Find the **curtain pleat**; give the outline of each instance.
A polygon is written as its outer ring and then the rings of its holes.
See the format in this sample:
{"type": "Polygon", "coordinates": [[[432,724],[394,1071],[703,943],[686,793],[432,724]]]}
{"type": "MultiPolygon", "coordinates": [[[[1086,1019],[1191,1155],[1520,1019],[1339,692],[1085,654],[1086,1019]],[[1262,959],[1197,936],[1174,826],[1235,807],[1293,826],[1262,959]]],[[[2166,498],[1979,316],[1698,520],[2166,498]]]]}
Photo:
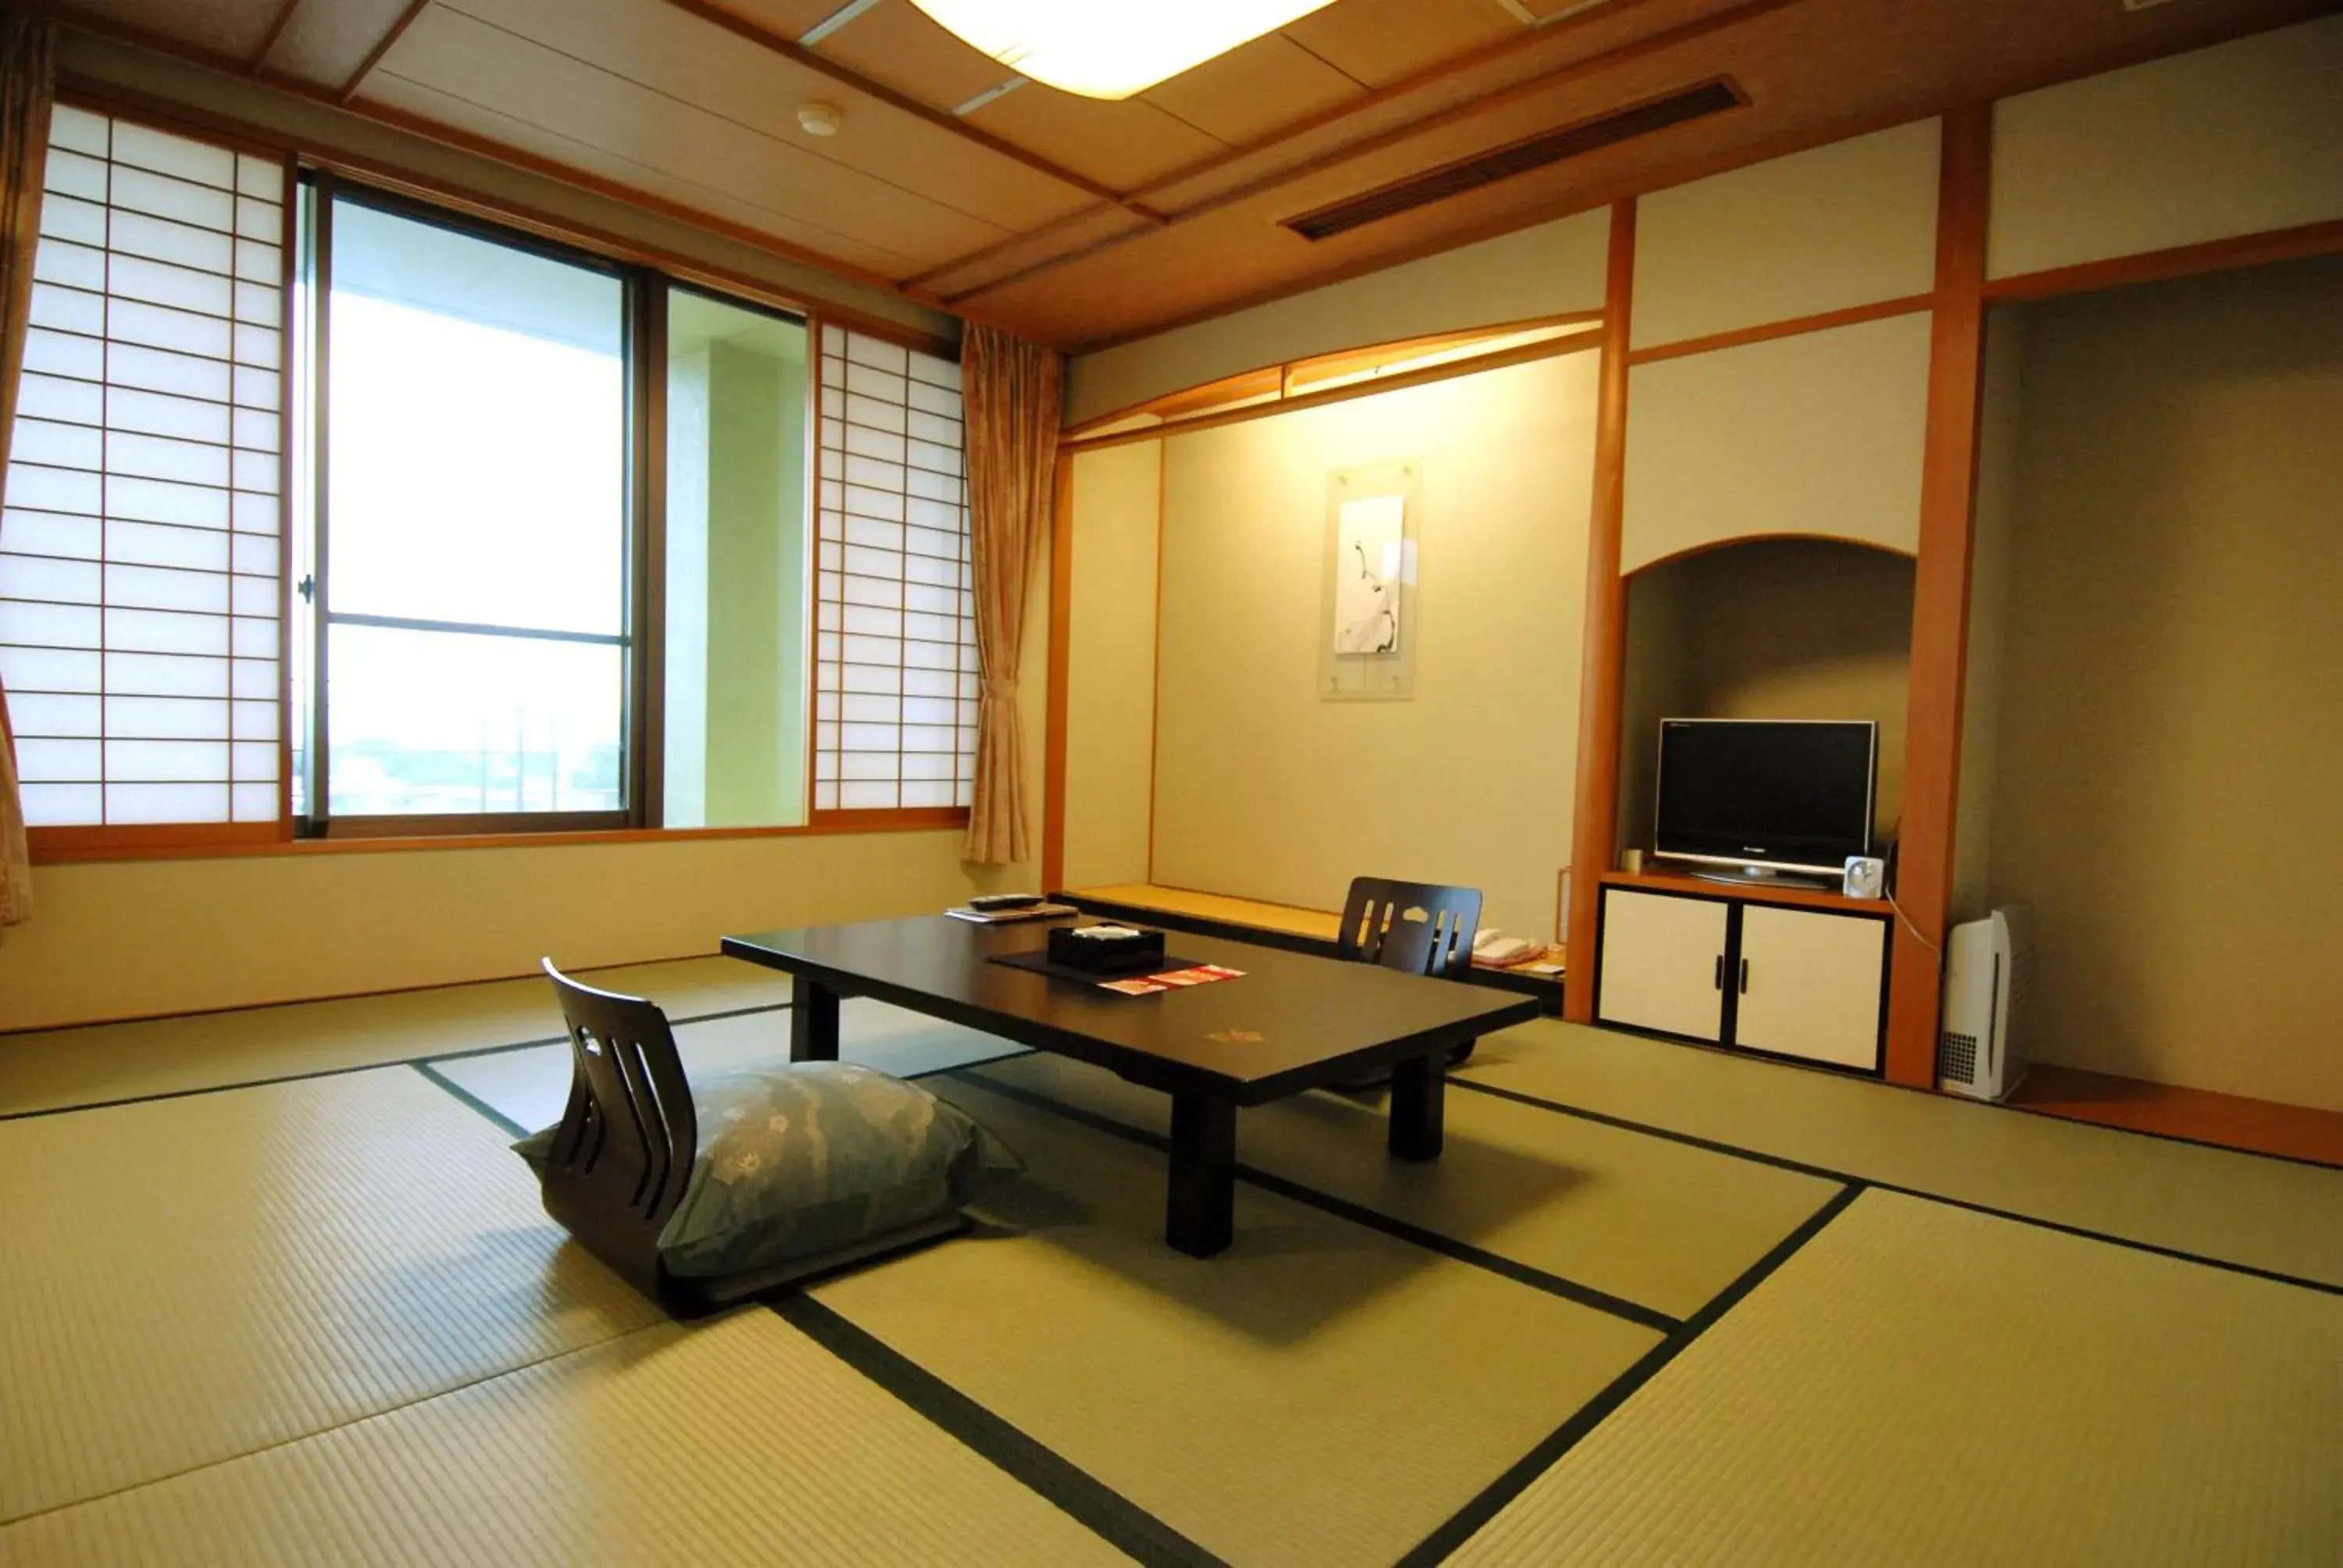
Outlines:
{"type": "Polygon", "coordinates": [[[970,487],[976,636],[980,670],[978,747],[965,859],[993,866],[1031,859],[1031,842],[1024,777],[1022,725],[1017,701],[1020,653],[1026,618],[1027,590],[1037,564],[1053,494],[1053,473],[1061,416],[1061,363],[1054,352],[972,323],[962,340],[964,430],[970,487]]]}
{"type": "MultiPolygon", "coordinates": [[[[54,88],[55,29],[52,24],[10,12],[0,15],[0,474],[5,474],[25,354],[54,88]]],[[[0,927],[29,920],[34,903],[26,829],[5,689],[0,689],[0,927]]]]}

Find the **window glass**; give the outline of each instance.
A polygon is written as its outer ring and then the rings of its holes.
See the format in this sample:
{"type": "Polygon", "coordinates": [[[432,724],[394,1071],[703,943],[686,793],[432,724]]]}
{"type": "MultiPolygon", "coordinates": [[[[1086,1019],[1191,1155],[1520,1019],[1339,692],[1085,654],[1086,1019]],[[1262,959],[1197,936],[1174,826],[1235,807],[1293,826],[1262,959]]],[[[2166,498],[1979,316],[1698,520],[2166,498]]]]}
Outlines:
{"type": "Polygon", "coordinates": [[[805,820],[808,601],[807,329],[799,323],[679,288],[669,290],[666,440],[663,820],[669,827],[789,825],[805,820]]]}
{"type": "Polygon", "coordinates": [[[327,788],[329,816],[623,809],[628,558],[626,313],[622,280],[604,272],[344,199],[332,204],[324,391],[327,788]]]}

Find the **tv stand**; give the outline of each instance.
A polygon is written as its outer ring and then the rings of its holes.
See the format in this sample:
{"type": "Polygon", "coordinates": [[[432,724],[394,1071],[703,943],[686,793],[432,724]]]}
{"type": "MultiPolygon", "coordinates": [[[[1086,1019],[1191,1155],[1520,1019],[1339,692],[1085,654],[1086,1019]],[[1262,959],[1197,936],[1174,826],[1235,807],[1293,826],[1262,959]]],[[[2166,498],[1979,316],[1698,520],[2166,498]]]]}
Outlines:
{"type": "Polygon", "coordinates": [[[1834,890],[1840,885],[1839,880],[1814,873],[1787,871],[1762,865],[1748,865],[1735,869],[1706,867],[1686,867],[1685,874],[1701,880],[1748,887],[1834,890]]]}
{"type": "Polygon", "coordinates": [[[1885,902],[1792,885],[1790,878],[1745,878],[1720,866],[1712,879],[1671,872],[1607,872],[1599,877],[1597,949],[1593,968],[1594,1022],[1875,1076],[1883,1071],[1892,913],[1885,902]]]}

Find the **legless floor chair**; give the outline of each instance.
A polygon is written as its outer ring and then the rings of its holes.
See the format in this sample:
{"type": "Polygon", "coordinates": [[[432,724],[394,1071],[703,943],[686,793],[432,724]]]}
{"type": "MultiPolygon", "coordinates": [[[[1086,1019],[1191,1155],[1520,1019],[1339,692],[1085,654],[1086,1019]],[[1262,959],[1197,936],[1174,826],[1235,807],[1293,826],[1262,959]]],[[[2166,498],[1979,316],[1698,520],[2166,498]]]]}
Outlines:
{"type": "MultiPolygon", "coordinates": [[[[1482,896],[1477,890],[1369,877],[1354,878],[1345,900],[1337,942],[1337,956],[1411,973],[1463,981],[1468,979],[1473,940],[1480,920],[1482,896]]],[[[1474,1045],[1469,1041],[1450,1051],[1451,1065],[1469,1058],[1474,1045]]]]}
{"type": "Polygon", "coordinates": [[[649,1000],[597,990],[567,978],[548,959],[543,966],[559,998],[572,1045],[574,1070],[568,1102],[540,1171],[544,1209],[592,1252],[676,1316],[698,1315],[755,1294],[967,1230],[968,1222],[956,1213],[897,1230],[850,1247],[769,1269],[717,1279],[677,1276],[664,1264],[659,1244],[662,1231],[685,1198],[694,1174],[699,1133],[692,1096],[668,1020],[649,1000]]]}

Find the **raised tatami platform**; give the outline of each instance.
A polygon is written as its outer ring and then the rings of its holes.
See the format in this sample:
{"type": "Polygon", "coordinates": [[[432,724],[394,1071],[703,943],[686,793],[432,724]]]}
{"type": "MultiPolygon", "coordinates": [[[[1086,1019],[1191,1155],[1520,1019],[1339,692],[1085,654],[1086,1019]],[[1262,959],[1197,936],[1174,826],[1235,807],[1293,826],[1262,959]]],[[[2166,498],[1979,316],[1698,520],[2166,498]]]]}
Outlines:
{"type": "MultiPolygon", "coordinates": [[[[508,1136],[558,1111],[568,1071],[542,999],[493,986],[317,1008],[123,1026],[90,1063],[49,1060],[82,1030],[0,1043],[1,1090],[19,1090],[0,1140],[0,1563],[1428,1563],[2325,1561],[2343,1553],[2343,1171],[2176,1143],[1545,1021],[1487,1040],[1449,1095],[1447,1154],[1429,1166],[1388,1161],[1376,1097],[1318,1093],[1244,1115],[1235,1246],[1202,1262],[1161,1244],[1165,1102],[1098,1071],[880,1007],[849,1006],[846,1054],[925,1080],[1003,1136],[1028,1168],[980,1211],[974,1233],[699,1325],[669,1325],[545,1220],[508,1136]]],[[[781,1056],[788,1020],[745,967],[703,960],[633,977],[677,1011],[685,1059],[696,1071],[781,1056]]]]}

